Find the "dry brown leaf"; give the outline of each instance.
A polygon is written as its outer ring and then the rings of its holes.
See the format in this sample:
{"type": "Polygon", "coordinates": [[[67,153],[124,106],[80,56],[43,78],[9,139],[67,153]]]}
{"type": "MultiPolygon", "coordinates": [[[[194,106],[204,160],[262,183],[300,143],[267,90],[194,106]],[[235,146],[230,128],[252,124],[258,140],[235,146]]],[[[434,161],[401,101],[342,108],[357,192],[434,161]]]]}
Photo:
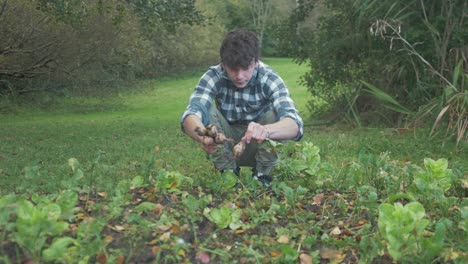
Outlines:
{"type": "Polygon", "coordinates": [[[107,258],[104,254],[100,253],[96,256],[96,261],[100,264],[106,264],[107,262],[107,258]]]}
{"type": "Polygon", "coordinates": [[[107,244],[111,243],[113,241],[113,237],[109,235],[105,237],[104,240],[107,244]]]}
{"type": "Polygon", "coordinates": [[[312,264],[313,262],[313,260],[311,256],[307,254],[303,253],[301,255],[300,253],[299,261],[300,259],[300,264],[312,264]]]}
{"type": "Polygon", "coordinates": [[[316,194],[318,195],[314,196],[313,200],[313,204],[320,205],[323,203],[324,195],[323,193],[319,193],[321,194],[316,194]]]}
{"type": "Polygon", "coordinates": [[[125,230],[125,227],[120,225],[116,225],[110,228],[113,230],[119,232],[121,232],[125,230]]]}
{"type": "Polygon", "coordinates": [[[159,241],[155,239],[153,240],[152,240],[146,243],[148,245],[156,245],[158,242],[159,241]]]}
{"type": "Polygon", "coordinates": [[[277,240],[278,243],[287,244],[289,243],[289,236],[287,235],[281,235],[277,240]]]}
{"type": "Polygon", "coordinates": [[[329,260],[331,264],[337,264],[341,262],[345,259],[346,255],[342,250],[336,250],[323,248],[323,249],[320,250],[320,257],[324,259],[328,259],[329,260]]]}
{"type": "Polygon", "coordinates": [[[162,205],[158,203],[157,205],[156,203],[156,205],[153,211],[154,211],[154,212],[158,217],[162,215],[160,214],[162,214],[165,207],[162,205]]]}
{"type": "Polygon", "coordinates": [[[170,236],[171,236],[171,232],[165,232],[164,234],[159,237],[159,240],[163,242],[167,242],[165,241],[169,240],[170,236]]]}
{"type": "Polygon", "coordinates": [[[117,257],[117,258],[114,263],[117,264],[123,264],[125,261],[125,257],[124,256],[121,256],[117,257]]]}
{"type": "Polygon", "coordinates": [[[162,224],[157,226],[157,229],[162,231],[166,231],[170,229],[173,225],[170,223],[166,223],[168,224],[162,224]]]}
{"type": "Polygon", "coordinates": [[[280,257],[282,255],[281,252],[275,251],[273,251],[269,254],[273,257],[280,257]]]}
{"type": "Polygon", "coordinates": [[[331,230],[330,235],[340,235],[342,233],[340,228],[337,226],[331,230]]]}
{"type": "MultiPolygon", "coordinates": [[[[464,189],[468,189],[468,180],[464,179],[462,181],[462,186],[464,189]]],[[[466,175],[465,176],[466,178],[466,175]]]]}
{"type": "Polygon", "coordinates": [[[157,255],[158,251],[159,253],[160,247],[156,246],[153,246],[151,249],[151,250],[153,254],[153,255],[157,255]]]}

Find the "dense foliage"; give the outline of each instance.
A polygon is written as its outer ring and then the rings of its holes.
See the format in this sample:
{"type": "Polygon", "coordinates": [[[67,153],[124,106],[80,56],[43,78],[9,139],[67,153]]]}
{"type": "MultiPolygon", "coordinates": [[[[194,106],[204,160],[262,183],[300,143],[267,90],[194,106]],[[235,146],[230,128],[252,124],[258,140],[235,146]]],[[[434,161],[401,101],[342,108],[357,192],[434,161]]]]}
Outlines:
{"type": "Polygon", "coordinates": [[[158,0],[144,1],[95,1],[55,0],[51,1],[37,0],[2,0],[0,4],[0,76],[0,93],[23,93],[43,89],[56,90],[60,87],[76,84],[83,86],[87,83],[94,85],[113,83],[117,80],[129,80],[138,78],[157,77],[171,72],[184,70],[206,64],[216,60],[217,51],[206,48],[214,42],[219,42],[221,30],[214,26],[207,28],[202,27],[206,20],[201,11],[196,8],[194,0],[187,0],[172,2],[158,0]]]}
{"type": "MultiPolygon", "coordinates": [[[[209,0],[183,0],[179,1],[149,0],[126,1],[120,0],[100,1],[86,0],[0,0],[0,86],[0,96],[29,94],[33,92],[46,90],[61,94],[71,90],[88,93],[96,87],[113,85],[122,80],[130,80],[159,77],[207,66],[217,62],[219,45],[224,32],[237,28],[248,28],[257,32],[261,40],[266,39],[265,47],[275,47],[275,41],[271,37],[273,29],[272,25],[288,15],[295,1],[265,0],[231,0],[227,1],[209,0]]],[[[275,53],[275,49],[265,48],[271,54],[275,53]]]]}
{"type": "MultiPolygon", "coordinates": [[[[431,0],[421,1],[382,1],[332,0],[328,1],[308,1],[295,12],[300,14],[308,9],[321,9],[321,15],[316,28],[301,28],[299,20],[292,21],[301,36],[308,36],[293,40],[298,61],[311,63],[310,72],[304,77],[313,97],[309,107],[316,112],[333,110],[337,115],[346,114],[358,122],[362,120],[384,122],[391,124],[402,121],[402,114],[438,114],[446,107],[451,104],[449,117],[453,119],[453,126],[456,122],[463,131],[468,125],[466,114],[466,93],[468,65],[467,57],[468,21],[466,17],[468,5],[466,0],[450,1],[431,0]],[[373,97],[367,92],[370,85],[373,97]],[[342,109],[346,109],[347,113],[343,113],[342,109]]],[[[292,46],[289,40],[284,47],[292,46]]]]}

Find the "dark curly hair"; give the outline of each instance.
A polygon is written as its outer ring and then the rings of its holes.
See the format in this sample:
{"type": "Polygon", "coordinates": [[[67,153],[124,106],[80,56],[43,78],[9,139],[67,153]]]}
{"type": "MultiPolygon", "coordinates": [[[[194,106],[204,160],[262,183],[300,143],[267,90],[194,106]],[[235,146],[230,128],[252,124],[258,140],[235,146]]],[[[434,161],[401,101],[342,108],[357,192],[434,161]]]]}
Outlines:
{"type": "Polygon", "coordinates": [[[260,55],[260,50],[258,38],[254,32],[244,29],[239,29],[230,32],[226,35],[222,43],[220,50],[220,55],[221,63],[232,69],[247,69],[253,61],[258,62],[260,55]]]}

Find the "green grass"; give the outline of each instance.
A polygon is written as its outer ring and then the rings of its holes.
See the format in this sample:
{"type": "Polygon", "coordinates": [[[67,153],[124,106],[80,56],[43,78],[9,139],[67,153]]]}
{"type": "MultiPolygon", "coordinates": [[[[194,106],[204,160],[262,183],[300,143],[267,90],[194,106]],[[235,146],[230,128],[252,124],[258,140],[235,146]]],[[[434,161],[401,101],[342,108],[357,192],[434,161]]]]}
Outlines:
{"type": "MultiPolygon", "coordinates": [[[[116,262],[119,257],[126,256],[128,261],[143,262],[150,258],[158,263],[195,262],[199,253],[207,254],[215,262],[224,263],[243,258],[248,264],[264,258],[279,263],[292,263],[302,254],[316,262],[337,261],[342,255],[348,263],[356,263],[358,258],[364,262],[391,263],[391,258],[388,254],[377,225],[379,204],[397,201],[408,202],[408,197],[398,192],[414,193],[427,211],[425,217],[430,220],[424,239],[438,228],[446,226],[444,243],[424,245],[429,250],[442,247],[448,260],[440,257],[435,261],[463,263],[465,254],[463,226],[466,222],[466,178],[467,158],[466,148],[455,148],[455,142],[438,137],[428,138],[428,129],[419,129],[402,134],[393,129],[355,128],[345,124],[330,126],[306,126],[304,139],[297,146],[294,141],[284,147],[283,160],[275,172],[272,190],[266,190],[250,177],[249,170],[243,170],[240,181],[245,188],[233,190],[229,183],[233,176],[216,174],[202,150],[180,131],[179,118],[199,77],[200,73],[162,80],[142,81],[115,96],[103,98],[62,98],[47,107],[20,106],[16,112],[0,115],[0,195],[18,193],[18,197],[0,196],[0,232],[0,262],[18,262],[30,259],[41,261],[44,257],[44,249],[49,247],[55,238],[82,239],[77,247],[56,251],[73,260],[87,258],[92,262],[103,256],[110,262],[116,262]],[[422,175],[423,160],[427,157],[434,159],[447,158],[452,174],[442,175],[441,187],[449,178],[451,186],[445,197],[438,192],[442,188],[427,182],[430,177],[415,184],[414,180],[422,175]],[[26,228],[20,230],[15,226],[30,221],[36,224],[25,224],[31,229],[48,227],[52,223],[59,225],[66,221],[69,228],[62,234],[38,233],[46,242],[46,248],[32,249],[21,243],[30,236],[26,228]],[[231,219],[225,215],[209,215],[213,212],[240,212],[244,226],[237,232],[224,227],[231,219]],[[75,208],[74,214],[58,219],[40,212],[56,207],[57,203],[62,208],[75,208]],[[31,210],[38,219],[21,219],[15,208],[25,204],[23,199],[32,200],[35,206],[20,210],[31,210]],[[64,201],[55,197],[66,190],[68,207],[63,205],[64,201]],[[70,158],[76,158],[80,164],[68,165],[70,158]],[[309,142],[321,150],[316,156],[309,142]]],[[[287,84],[299,110],[306,117],[307,89],[299,84],[300,77],[306,70],[305,66],[299,66],[284,58],[269,58],[265,61],[278,71],[287,84]]],[[[409,262],[422,262],[426,255],[409,253],[403,256],[409,262]]],[[[415,248],[415,241],[407,241],[403,248],[415,248]]],[[[397,232],[391,218],[387,224],[397,232]]],[[[396,244],[402,241],[393,239],[396,244]]]]}
{"type": "MultiPolygon", "coordinates": [[[[32,188],[45,191],[56,189],[57,180],[67,176],[67,159],[75,157],[86,167],[90,167],[94,159],[101,153],[99,173],[96,177],[104,187],[120,178],[131,177],[134,168],[153,158],[160,159],[164,165],[173,170],[177,170],[189,176],[199,175],[209,170],[211,166],[197,146],[179,131],[179,118],[186,106],[188,98],[200,76],[192,74],[161,81],[153,80],[138,82],[134,88],[115,96],[102,99],[90,98],[65,98],[46,111],[35,108],[23,108],[20,113],[0,115],[0,177],[0,187],[2,191],[13,191],[23,184],[23,168],[40,163],[42,177],[32,188]]],[[[365,129],[356,130],[343,127],[307,127],[304,140],[313,142],[320,147],[323,158],[337,165],[356,157],[363,148],[376,153],[391,151],[395,159],[410,160],[421,163],[424,157],[445,157],[455,164],[461,163],[466,156],[466,151],[456,151],[451,142],[425,138],[426,130],[400,135],[389,130],[365,129]]],[[[305,66],[299,66],[284,58],[269,58],[265,60],[280,74],[287,84],[294,100],[306,119],[307,89],[299,84],[300,77],[306,70],[305,66]]]]}
{"type": "MultiPolygon", "coordinates": [[[[17,114],[7,114],[0,116],[1,127],[0,136],[2,143],[0,147],[0,172],[2,176],[0,183],[1,190],[12,191],[20,185],[24,167],[39,163],[45,177],[34,188],[50,190],[55,188],[57,182],[67,170],[67,160],[72,157],[77,158],[85,167],[89,167],[92,161],[102,151],[102,157],[99,163],[107,169],[100,169],[99,180],[103,182],[115,180],[122,177],[129,177],[127,174],[133,163],[141,163],[154,157],[160,159],[169,167],[189,175],[202,173],[210,168],[204,156],[187,137],[183,136],[179,128],[179,119],[186,106],[190,95],[201,74],[199,73],[160,81],[156,80],[142,81],[136,84],[134,88],[115,96],[102,99],[90,98],[64,98],[46,110],[22,108],[17,114]],[[154,152],[156,147],[161,150],[154,152]],[[188,161],[186,157],[191,157],[188,161]]],[[[299,109],[305,109],[304,96],[306,89],[298,85],[299,77],[304,71],[303,67],[294,66],[289,59],[268,59],[267,62],[277,67],[289,86],[299,109]]]]}

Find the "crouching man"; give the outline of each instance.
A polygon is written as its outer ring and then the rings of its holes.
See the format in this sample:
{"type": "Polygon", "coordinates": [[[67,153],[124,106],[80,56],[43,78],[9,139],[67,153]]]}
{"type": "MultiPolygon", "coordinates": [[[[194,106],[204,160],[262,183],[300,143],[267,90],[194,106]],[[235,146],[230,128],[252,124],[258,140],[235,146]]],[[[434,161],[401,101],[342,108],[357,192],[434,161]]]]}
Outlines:
{"type": "Polygon", "coordinates": [[[267,138],[278,141],[289,140],[300,140],[303,135],[303,122],[284,82],[279,75],[268,66],[259,60],[260,52],[259,42],[254,32],[242,29],[230,32],[225,36],[220,49],[220,64],[211,67],[202,76],[189,100],[189,104],[181,117],[181,126],[183,131],[192,138],[200,143],[202,149],[211,155],[215,168],[220,171],[230,170],[239,175],[239,166],[253,167],[253,177],[268,186],[272,182],[271,171],[279,163],[279,154],[258,147],[267,138]],[[199,133],[200,129],[204,130],[208,125],[214,125],[220,133],[233,140],[233,142],[226,141],[222,144],[217,144],[215,139],[199,133]],[[240,141],[244,142],[246,147],[241,157],[235,158],[232,152],[234,144],[240,141]]]}

